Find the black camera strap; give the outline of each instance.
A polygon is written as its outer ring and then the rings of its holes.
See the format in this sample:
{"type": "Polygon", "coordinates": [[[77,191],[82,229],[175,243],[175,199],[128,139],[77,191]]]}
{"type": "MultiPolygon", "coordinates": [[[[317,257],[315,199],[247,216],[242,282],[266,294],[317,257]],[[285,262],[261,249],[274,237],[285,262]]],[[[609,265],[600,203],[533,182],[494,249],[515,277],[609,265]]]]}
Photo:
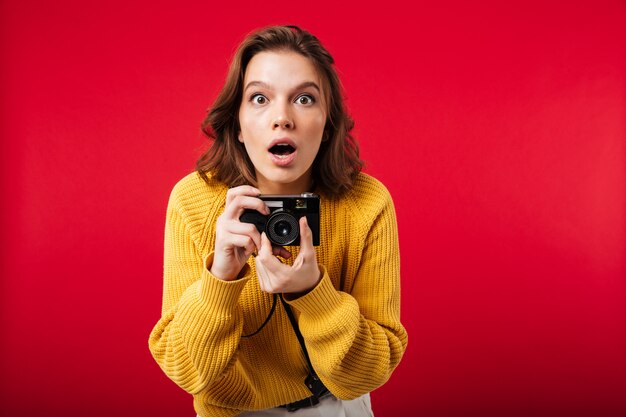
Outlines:
{"type": "Polygon", "coordinates": [[[324,385],[316,373],[311,362],[308,352],[306,348],[304,339],[299,329],[298,324],[289,304],[286,302],[281,293],[280,299],[287,314],[292,327],[304,354],[306,360],[309,368],[309,374],[305,381],[306,386],[311,392],[315,398],[316,404],[318,399],[329,391],[324,385]]]}

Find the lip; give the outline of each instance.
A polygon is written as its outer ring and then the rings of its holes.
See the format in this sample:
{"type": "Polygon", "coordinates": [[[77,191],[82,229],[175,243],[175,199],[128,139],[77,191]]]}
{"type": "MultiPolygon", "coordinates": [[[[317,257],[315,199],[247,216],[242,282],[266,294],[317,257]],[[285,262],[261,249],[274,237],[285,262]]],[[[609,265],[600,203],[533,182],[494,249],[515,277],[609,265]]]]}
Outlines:
{"type": "Polygon", "coordinates": [[[268,147],[268,153],[271,161],[277,166],[282,167],[286,167],[293,163],[295,159],[297,152],[297,147],[294,141],[286,137],[281,138],[277,138],[271,141],[268,147]],[[275,155],[269,151],[273,146],[278,144],[286,144],[291,146],[295,150],[291,154],[282,156],[275,155]]]}
{"type": "Polygon", "coordinates": [[[295,159],[297,151],[294,151],[294,152],[288,155],[284,156],[278,156],[271,153],[269,153],[270,159],[274,164],[280,167],[286,167],[290,165],[295,159]]]}
{"type": "Polygon", "coordinates": [[[284,138],[279,138],[273,139],[270,143],[268,147],[268,151],[274,146],[278,144],[287,144],[291,146],[295,149],[297,149],[295,142],[291,139],[287,137],[282,137],[284,138]]]}

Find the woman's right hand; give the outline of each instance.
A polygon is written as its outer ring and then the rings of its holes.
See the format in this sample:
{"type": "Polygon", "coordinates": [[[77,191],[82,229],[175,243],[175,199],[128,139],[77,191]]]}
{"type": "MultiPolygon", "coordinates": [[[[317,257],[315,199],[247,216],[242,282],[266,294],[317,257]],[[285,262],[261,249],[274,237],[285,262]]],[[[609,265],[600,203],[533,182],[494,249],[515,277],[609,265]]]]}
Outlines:
{"type": "MultiPolygon", "coordinates": [[[[257,197],[261,194],[257,188],[245,185],[228,189],[224,211],[218,218],[216,224],[216,236],[213,262],[210,270],[211,274],[220,279],[227,281],[235,280],[248,260],[251,254],[256,253],[261,247],[261,236],[254,224],[244,223],[239,220],[245,209],[253,209],[266,216],[270,213],[265,203],[257,197]]],[[[280,255],[287,259],[291,254],[281,247],[273,250],[274,255],[280,255]]]]}
{"type": "Polygon", "coordinates": [[[243,223],[239,220],[245,209],[254,209],[265,215],[270,213],[264,202],[258,198],[260,191],[253,187],[244,185],[228,189],[224,211],[218,218],[216,224],[216,236],[213,262],[210,271],[217,278],[228,281],[236,279],[251,254],[257,251],[261,244],[260,234],[253,224],[243,223]]]}

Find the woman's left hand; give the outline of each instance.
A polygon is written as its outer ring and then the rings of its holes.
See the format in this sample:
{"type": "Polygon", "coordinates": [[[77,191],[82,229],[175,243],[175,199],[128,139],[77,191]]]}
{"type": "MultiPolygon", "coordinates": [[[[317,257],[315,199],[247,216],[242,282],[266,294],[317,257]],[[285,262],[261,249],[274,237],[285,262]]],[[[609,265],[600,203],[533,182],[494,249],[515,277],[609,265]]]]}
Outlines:
{"type": "Polygon", "coordinates": [[[315,287],[321,278],[321,274],[317,263],[316,256],[312,240],[312,232],[307,223],[306,217],[302,216],[299,221],[300,229],[300,250],[292,266],[284,264],[274,256],[271,243],[264,232],[261,237],[261,247],[255,260],[261,290],[270,293],[289,293],[296,296],[302,295],[315,287]]]}

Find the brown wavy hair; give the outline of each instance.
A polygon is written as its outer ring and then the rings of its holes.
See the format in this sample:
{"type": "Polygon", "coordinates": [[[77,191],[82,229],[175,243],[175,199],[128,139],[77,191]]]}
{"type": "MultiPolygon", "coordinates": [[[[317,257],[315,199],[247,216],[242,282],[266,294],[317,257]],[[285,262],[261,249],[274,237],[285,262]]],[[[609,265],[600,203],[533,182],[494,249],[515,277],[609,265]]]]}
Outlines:
{"type": "Polygon", "coordinates": [[[299,53],[310,60],[322,78],[322,88],[325,99],[327,119],[320,148],[313,164],[313,177],[317,190],[323,192],[332,197],[339,196],[350,189],[356,176],[361,170],[364,164],[360,158],[358,144],[350,132],[355,125],[345,108],[342,87],[334,66],[334,60],[314,35],[296,26],[271,26],[249,34],[239,46],[231,63],[225,84],[201,125],[202,132],[212,141],[212,146],[196,161],[196,170],[205,181],[209,182],[209,175],[231,187],[247,184],[256,185],[255,169],[242,143],[237,140],[240,127],[238,118],[239,110],[242,100],[244,76],[248,63],[258,53],[268,51],[287,51],[299,53]]]}

